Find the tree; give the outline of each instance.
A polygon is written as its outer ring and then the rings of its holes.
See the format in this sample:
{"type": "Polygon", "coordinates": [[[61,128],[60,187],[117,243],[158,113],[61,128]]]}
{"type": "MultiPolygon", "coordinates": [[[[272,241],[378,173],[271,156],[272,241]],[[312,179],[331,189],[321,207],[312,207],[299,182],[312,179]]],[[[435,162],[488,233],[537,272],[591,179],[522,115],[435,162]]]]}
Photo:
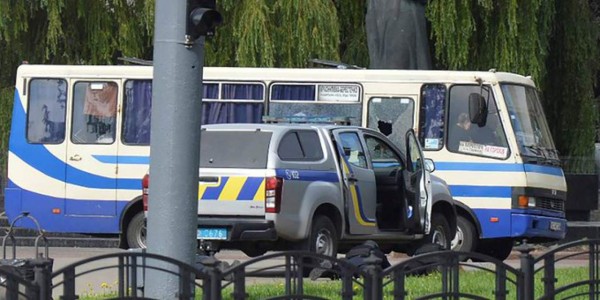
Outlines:
{"type": "Polygon", "coordinates": [[[551,50],[547,62],[549,75],[544,80],[543,88],[545,95],[545,108],[550,127],[557,147],[565,157],[565,172],[594,173],[595,169],[593,161],[596,136],[595,127],[598,122],[598,112],[597,103],[594,97],[594,88],[598,71],[598,24],[594,22],[593,16],[587,0],[574,0],[572,1],[557,1],[556,6],[556,18],[561,21],[555,23],[551,40],[551,50]]]}

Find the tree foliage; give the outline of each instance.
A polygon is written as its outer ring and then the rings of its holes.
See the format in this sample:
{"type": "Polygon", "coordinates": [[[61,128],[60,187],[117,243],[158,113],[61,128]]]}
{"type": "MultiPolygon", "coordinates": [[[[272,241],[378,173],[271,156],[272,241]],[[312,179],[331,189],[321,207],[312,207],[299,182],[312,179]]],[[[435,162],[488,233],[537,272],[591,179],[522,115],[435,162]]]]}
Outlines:
{"type": "Polygon", "coordinates": [[[594,144],[596,137],[595,126],[598,121],[598,110],[597,103],[594,97],[594,87],[596,83],[596,75],[598,71],[598,24],[594,22],[586,0],[573,0],[571,1],[558,1],[556,5],[557,17],[562,22],[556,22],[554,27],[551,42],[551,51],[548,58],[548,69],[550,76],[547,76],[543,86],[546,98],[545,108],[550,127],[557,147],[567,157],[566,164],[567,171],[578,172],[594,172],[594,144]]]}
{"type": "Polygon", "coordinates": [[[431,23],[432,38],[439,67],[460,70],[482,70],[495,69],[514,73],[530,75],[539,83],[546,74],[545,60],[549,50],[549,39],[554,18],[554,1],[538,0],[458,0],[449,1],[433,0],[428,3],[427,15],[431,23]]]}

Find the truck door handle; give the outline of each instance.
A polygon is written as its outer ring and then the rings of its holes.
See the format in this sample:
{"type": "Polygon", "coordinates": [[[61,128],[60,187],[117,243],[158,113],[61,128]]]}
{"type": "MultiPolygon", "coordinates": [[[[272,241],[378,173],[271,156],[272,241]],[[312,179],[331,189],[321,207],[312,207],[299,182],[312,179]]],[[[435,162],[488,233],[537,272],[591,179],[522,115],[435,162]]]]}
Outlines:
{"type": "Polygon", "coordinates": [[[77,154],[74,155],[69,158],[69,160],[74,161],[81,161],[82,159],[82,157],[77,154]]]}
{"type": "Polygon", "coordinates": [[[218,182],[218,177],[214,176],[200,176],[199,179],[200,182],[214,183],[218,182]]]}
{"type": "Polygon", "coordinates": [[[354,176],[356,175],[348,175],[347,178],[348,182],[358,182],[358,179],[354,176]]]}

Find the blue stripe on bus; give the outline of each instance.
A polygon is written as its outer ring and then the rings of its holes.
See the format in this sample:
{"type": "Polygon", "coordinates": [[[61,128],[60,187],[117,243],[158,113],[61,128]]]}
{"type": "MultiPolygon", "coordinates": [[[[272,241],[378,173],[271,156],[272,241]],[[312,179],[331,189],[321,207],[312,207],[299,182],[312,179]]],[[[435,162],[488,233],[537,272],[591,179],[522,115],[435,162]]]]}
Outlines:
{"type": "Polygon", "coordinates": [[[248,177],[240,191],[239,196],[238,194],[237,200],[253,200],[259,188],[264,180],[264,178],[260,177],[248,177]]]}
{"type": "Polygon", "coordinates": [[[143,156],[113,155],[92,155],[92,157],[102,163],[113,164],[135,164],[148,165],[150,162],[150,156],[143,156]]]}
{"type": "Polygon", "coordinates": [[[436,170],[445,171],[476,171],[499,172],[531,172],[557,176],[564,176],[561,167],[544,166],[529,164],[496,163],[487,163],[465,162],[451,162],[435,161],[435,166],[436,170]]]}
{"type": "Polygon", "coordinates": [[[485,186],[463,185],[451,185],[449,186],[452,197],[479,197],[510,198],[512,195],[512,187],[508,186],[485,186]]]}
{"type": "Polygon", "coordinates": [[[10,146],[9,150],[33,168],[50,177],[63,182],[88,188],[105,189],[115,189],[115,186],[120,189],[137,190],[141,189],[141,178],[110,178],[86,172],[69,165],[55,156],[42,144],[29,144],[26,140],[25,124],[26,121],[25,112],[18,97],[18,93],[16,91],[13,114],[13,124],[20,124],[16,126],[12,126],[10,137],[10,146]],[[68,182],[66,179],[66,173],[70,174],[68,182]]]}
{"type": "MultiPolygon", "coordinates": [[[[25,211],[29,212],[39,223],[43,230],[51,232],[103,233],[110,234],[115,234],[120,232],[119,224],[121,215],[129,201],[115,201],[68,199],[58,198],[33,192],[19,187],[9,180],[9,185],[14,188],[6,188],[6,197],[11,199],[5,202],[5,210],[10,223],[20,214],[25,211]],[[93,215],[95,207],[113,205],[118,213],[109,215],[93,215]],[[69,210],[76,212],[89,212],[89,215],[84,215],[78,214],[68,215],[69,210]],[[61,214],[53,214],[52,210],[57,208],[61,210],[61,214]]],[[[34,224],[30,219],[24,218],[15,225],[26,228],[37,229],[34,224]]]]}
{"type": "Polygon", "coordinates": [[[526,172],[541,173],[549,175],[559,176],[563,177],[564,175],[563,170],[559,167],[553,167],[543,166],[531,164],[524,164],[525,173],[526,172]]]}

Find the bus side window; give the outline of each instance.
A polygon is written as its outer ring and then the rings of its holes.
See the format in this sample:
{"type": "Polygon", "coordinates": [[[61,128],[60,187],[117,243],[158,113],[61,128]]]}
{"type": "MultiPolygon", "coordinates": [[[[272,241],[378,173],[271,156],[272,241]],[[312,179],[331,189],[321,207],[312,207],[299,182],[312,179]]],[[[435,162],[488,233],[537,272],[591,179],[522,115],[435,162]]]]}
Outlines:
{"type": "Polygon", "coordinates": [[[152,80],[128,80],[125,85],[125,89],[123,115],[123,119],[122,140],[124,144],[131,145],[150,145],[151,110],[152,102],[152,80]]]}
{"type": "Polygon", "coordinates": [[[424,150],[438,150],[442,148],[445,131],[445,116],[446,94],[446,86],[442,84],[426,84],[422,86],[421,94],[421,98],[419,116],[419,140],[424,150]]]}
{"type": "Polygon", "coordinates": [[[65,134],[66,103],[67,95],[67,85],[65,80],[59,79],[32,79],[30,84],[27,119],[27,140],[31,143],[61,144],[64,140],[65,134]]]}
{"type": "Polygon", "coordinates": [[[118,88],[116,83],[112,82],[79,82],[75,84],[74,90],[72,119],[73,126],[71,136],[72,142],[78,144],[111,144],[115,141],[115,136],[117,97],[118,88]]]}

